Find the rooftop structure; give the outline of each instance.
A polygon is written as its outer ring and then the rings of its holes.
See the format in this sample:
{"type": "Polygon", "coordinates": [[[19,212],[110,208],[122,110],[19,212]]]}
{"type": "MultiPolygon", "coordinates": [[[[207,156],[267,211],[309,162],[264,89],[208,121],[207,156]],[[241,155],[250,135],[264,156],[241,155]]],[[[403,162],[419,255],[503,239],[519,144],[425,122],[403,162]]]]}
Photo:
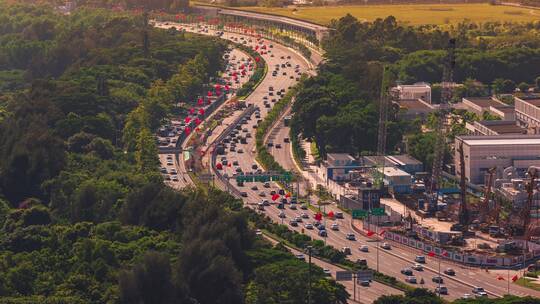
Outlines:
{"type": "Polygon", "coordinates": [[[421,99],[401,99],[396,103],[399,107],[399,111],[398,115],[403,119],[407,120],[412,120],[419,117],[423,119],[430,113],[434,112],[436,108],[429,103],[421,99]]]}
{"type": "Polygon", "coordinates": [[[379,173],[383,173],[384,177],[384,181],[387,186],[390,193],[397,194],[402,194],[411,193],[412,189],[412,179],[411,175],[404,171],[398,168],[392,167],[385,167],[383,168],[375,168],[379,173]]]}
{"type": "Polygon", "coordinates": [[[412,100],[421,99],[431,104],[431,86],[426,83],[416,83],[411,85],[399,85],[395,88],[399,93],[399,100],[412,100]]]}
{"type": "MultiPolygon", "coordinates": [[[[390,167],[398,168],[410,174],[414,174],[423,171],[423,164],[411,156],[406,154],[401,155],[396,155],[384,156],[384,165],[390,167]]],[[[383,156],[365,156],[361,159],[365,165],[370,166],[382,165],[383,161],[383,156]]]]}
{"type": "Polygon", "coordinates": [[[502,102],[494,97],[463,97],[462,100],[463,104],[467,110],[472,112],[480,116],[482,116],[484,112],[490,112],[491,108],[509,107],[508,105],[502,102]]]}
{"type": "Polygon", "coordinates": [[[536,134],[540,134],[540,96],[531,96],[527,97],[514,97],[515,104],[515,108],[516,112],[515,114],[516,118],[521,125],[529,129],[531,129],[531,133],[536,134]]]}
{"type": "Polygon", "coordinates": [[[472,123],[466,123],[466,129],[469,131],[470,135],[498,135],[521,134],[526,134],[527,130],[524,128],[517,125],[515,121],[497,120],[492,121],[476,121],[472,123]]]}
{"type": "Polygon", "coordinates": [[[350,154],[344,153],[328,153],[326,162],[330,165],[335,166],[343,166],[352,165],[356,163],[356,159],[352,156],[350,154]]]}
{"type": "MultiPolygon", "coordinates": [[[[465,176],[468,181],[474,184],[482,184],[487,171],[493,167],[502,169],[513,166],[517,169],[522,169],[534,165],[540,165],[540,136],[536,135],[499,135],[495,136],[487,135],[485,136],[464,136],[456,137],[455,142],[456,147],[462,142],[465,161],[465,176]]],[[[460,175],[459,168],[459,154],[456,149],[454,160],[457,173],[455,174],[460,175]]]]}

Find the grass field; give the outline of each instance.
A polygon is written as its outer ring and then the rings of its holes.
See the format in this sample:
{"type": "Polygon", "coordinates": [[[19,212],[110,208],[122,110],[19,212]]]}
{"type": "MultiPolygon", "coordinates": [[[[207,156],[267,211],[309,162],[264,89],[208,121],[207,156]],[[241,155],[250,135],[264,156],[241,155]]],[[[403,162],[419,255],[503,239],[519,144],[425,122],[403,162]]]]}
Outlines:
{"type": "Polygon", "coordinates": [[[277,14],[302,19],[313,22],[326,25],[333,19],[337,19],[349,13],[360,20],[371,21],[377,18],[383,18],[390,15],[396,16],[398,22],[411,25],[432,24],[454,24],[465,20],[469,20],[473,22],[482,22],[495,21],[506,22],[510,21],[515,22],[526,22],[540,20],[540,10],[534,10],[526,8],[503,6],[495,6],[487,4],[411,4],[407,5],[383,5],[349,6],[305,7],[297,8],[297,11],[293,11],[293,8],[275,8],[247,7],[242,9],[277,14]]]}

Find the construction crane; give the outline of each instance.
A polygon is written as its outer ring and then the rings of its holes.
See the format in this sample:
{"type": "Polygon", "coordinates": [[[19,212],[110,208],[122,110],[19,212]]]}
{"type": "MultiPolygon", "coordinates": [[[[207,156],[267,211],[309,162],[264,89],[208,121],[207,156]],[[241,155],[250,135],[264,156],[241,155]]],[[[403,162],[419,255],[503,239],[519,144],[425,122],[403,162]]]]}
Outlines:
{"type": "Polygon", "coordinates": [[[382,189],[383,188],[383,184],[385,161],[387,131],[388,112],[391,96],[389,95],[391,82],[387,66],[383,65],[382,71],[381,82],[380,96],[379,113],[378,132],[377,151],[377,169],[374,175],[375,179],[374,184],[382,189]],[[377,172],[379,168],[381,168],[381,172],[377,172]]]}
{"type": "Polygon", "coordinates": [[[441,100],[438,111],[434,114],[437,116],[437,123],[435,131],[436,135],[436,141],[434,149],[434,157],[432,167],[431,183],[428,194],[428,200],[430,200],[431,208],[436,207],[438,198],[438,193],[445,152],[446,142],[446,130],[445,126],[446,122],[446,118],[448,111],[448,105],[452,97],[453,76],[453,72],[455,65],[455,56],[456,40],[453,38],[448,41],[447,54],[444,62],[441,95],[441,100]]]}
{"type": "Polygon", "coordinates": [[[530,226],[531,215],[530,212],[532,208],[533,201],[534,195],[534,191],[536,188],[536,178],[537,180],[540,173],[540,167],[530,166],[526,174],[530,176],[530,180],[527,186],[527,190],[528,194],[527,202],[522,211],[519,218],[523,221],[523,227],[522,225],[524,239],[525,241],[526,247],[528,250],[527,242],[529,239],[531,230],[529,226],[530,226]]]}
{"type": "Polygon", "coordinates": [[[480,222],[485,222],[489,219],[494,220],[498,223],[499,221],[498,208],[496,207],[490,208],[490,204],[489,204],[493,182],[495,171],[496,173],[496,167],[493,167],[487,170],[488,176],[487,184],[484,193],[484,198],[482,203],[479,208],[480,216],[480,222]]]}
{"type": "Polygon", "coordinates": [[[463,147],[463,142],[460,143],[457,149],[460,157],[460,183],[461,201],[459,213],[459,223],[462,227],[462,231],[468,231],[469,219],[469,214],[467,206],[466,193],[466,188],[465,167],[465,163],[463,147]]]}

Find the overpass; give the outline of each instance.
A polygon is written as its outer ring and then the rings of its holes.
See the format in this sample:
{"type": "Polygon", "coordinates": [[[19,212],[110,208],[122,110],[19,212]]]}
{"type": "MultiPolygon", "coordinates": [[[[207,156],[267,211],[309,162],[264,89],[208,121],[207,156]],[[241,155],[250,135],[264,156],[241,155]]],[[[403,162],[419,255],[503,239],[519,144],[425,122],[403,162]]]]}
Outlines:
{"type": "Polygon", "coordinates": [[[207,14],[219,17],[226,17],[231,18],[235,21],[241,22],[247,20],[258,25],[269,27],[269,26],[277,28],[283,31],[292,31],[302,33],[308,36],[314,37],[320,43],[329,33],[331,29],[327,27],[307,21],[271,14],[267,14],[254,12],[250,12],[241,10],[211,6],[198,5],[193,7],[193,8],[201,13],[207,14]]]}

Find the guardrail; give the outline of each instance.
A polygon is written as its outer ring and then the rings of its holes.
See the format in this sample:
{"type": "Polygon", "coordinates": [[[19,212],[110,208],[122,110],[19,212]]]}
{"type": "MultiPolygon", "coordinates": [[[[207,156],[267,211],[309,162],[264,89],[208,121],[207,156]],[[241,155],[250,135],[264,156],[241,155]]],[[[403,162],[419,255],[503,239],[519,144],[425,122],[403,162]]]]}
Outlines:
{"type": "Polygon", "coordinates": [[[217,145],[222,144],[222,141],[234,130],[236,126],[240,124],[243,119],[252,115],[255,111],[257,107],[250,105],[244,111],[241,115],[220,134],[216,139],[214,143],[214,147],[212,151],[211,159],[211,163],[210,165],[211,169],[221,182],[223,182],[233,195],[239,198],[241,197],[241,192],[235,187],[230,183],[229,179],[222,175],[220,171],[215,167],[215,165],[217,158],[217,148],[216,150],[217,145]]]}

